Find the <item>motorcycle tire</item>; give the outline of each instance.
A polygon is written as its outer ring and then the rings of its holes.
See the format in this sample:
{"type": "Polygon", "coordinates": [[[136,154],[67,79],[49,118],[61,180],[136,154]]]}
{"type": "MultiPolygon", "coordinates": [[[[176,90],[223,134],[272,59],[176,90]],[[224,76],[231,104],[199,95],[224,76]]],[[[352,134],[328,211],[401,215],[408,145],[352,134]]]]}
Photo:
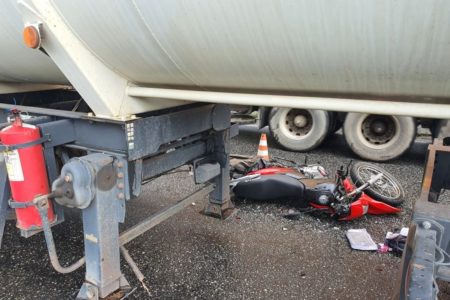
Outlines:
{"type": "Polygon", "coordinates": [[[399,207],[404,201],[404,191],[401,185],[394,176],[382,168],[374,164],[363,162],[358,162],[352,165],[350,172],[350,177],[354,184],[358,187],[367,182],[373,176],[382,173],[383,177],[373,185],[367,188],[364,192],[375,200],[383,202],[392,206],[399,207]]]}

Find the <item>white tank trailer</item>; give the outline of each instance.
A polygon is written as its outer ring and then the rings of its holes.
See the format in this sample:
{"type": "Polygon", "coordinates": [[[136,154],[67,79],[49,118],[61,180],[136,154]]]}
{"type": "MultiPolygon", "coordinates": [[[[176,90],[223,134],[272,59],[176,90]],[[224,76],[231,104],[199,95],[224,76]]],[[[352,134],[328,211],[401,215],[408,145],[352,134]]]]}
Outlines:
{"type": "Polygon", "coordinates": [[[139,113],[183,104],[187,101],[237,104],[255,107],[283,107],[271,111],[264,109],[261,118],[281,145],[291,150],[306,151],[318,146],[330,132],[336,130],[342,122],[345,136],[350,147],[360,156],[374,160],[392,159],[406,151],[415,137],[417,121],[428,117],[435,121],[423,123],[430,126],[435,135],[444,134],[450,114],[450,58],[450,4],[444,1],[401,0],[361,1],[326,1],[206,0],[193,2],[176,0],[160,1],[155,0],[117,1],[98,0],[16,1],[4,0],[0,12],[0,91],[5,92],[45,89],[47,84],[69,84],[75,88],[97,116],[109,118],[126,118],[139,113]],[[37,25],[41,34],[41,51],[24,48],[21,31],[26,24],[37,25]],[[352,112],[346,116],[335,112],[352,112]]]}

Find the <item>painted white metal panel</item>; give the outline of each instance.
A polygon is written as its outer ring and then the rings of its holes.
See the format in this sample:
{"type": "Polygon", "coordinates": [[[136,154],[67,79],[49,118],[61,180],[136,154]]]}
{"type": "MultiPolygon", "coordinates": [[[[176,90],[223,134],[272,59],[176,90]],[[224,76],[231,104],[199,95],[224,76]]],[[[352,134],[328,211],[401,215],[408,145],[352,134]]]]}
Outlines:
{"type": "Polygon", "coordinates": [[[24,46],[22,40],[23,21],[20,15],[16,10],[12,2],[8,0],[2,0],[0,5],[0,82],[19,82],[42,83],[57,83],[55,84],[67,83],[67,80],[48,56],[39,51],[29,49],[24,46]]]}
{"type": "Polygon", "coordinates": [[[449,104],[404,102],[392,101],[369,100],[338,98],[315,97],[261,94],[256,94],[225,92],[197,91],[191,90],[167,89],[144,87],[130,87],[126,89],[129,96],[144,98],[183,100],[188,100],[196,102],[221,103],[238,105],[261,106],[267,106],[267,103],[277,103],[278,107],[294,108],[317,109],[321,110],[325,108],[330,111],[344,112],[348,111],[373,114],[388,115],[408,116],[428,118],[450,119],[450,111],[449,104]]]}
{"type": "Polygon", "coordinates": [[[201,87],[240,88],[255,90],[283,90],[301,92],[311,91],[348,94],[432,96],[449,97],[450,91],[450,2],[438,0],[425,1],[421,0],[314,0],[210,0],[188,1],[176,0],[90,1],[55,0],[54,3],[76,35],[106,64],[135,83],[184,85],[201,87]]]}

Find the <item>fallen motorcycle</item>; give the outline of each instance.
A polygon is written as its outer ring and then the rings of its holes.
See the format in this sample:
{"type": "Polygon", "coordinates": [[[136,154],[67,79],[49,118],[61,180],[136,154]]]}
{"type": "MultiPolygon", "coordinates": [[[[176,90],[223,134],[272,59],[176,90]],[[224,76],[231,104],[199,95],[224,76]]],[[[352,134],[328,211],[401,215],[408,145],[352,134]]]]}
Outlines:
{"type": "Polygon", "coordinates": [[[230,187],[236,197],[260,201],[271,201],[279,199],[292,200],[304,211],[322,211],[340,220],[351,220],[361,217],[366,214],[378,215],[385,214],[394,214],[400,212],[399,206],[403,202],[404,192],[399,182],[390,173],[375,165],[361,162],[353,165],[350,171],[350,163],[345,170],[343,166],[337,170],[334,182],[328,177],[327,172],[319,165],[304,165],[297,167],[271,166],[252,170],[244,176],[231,180],[230,187]]]}

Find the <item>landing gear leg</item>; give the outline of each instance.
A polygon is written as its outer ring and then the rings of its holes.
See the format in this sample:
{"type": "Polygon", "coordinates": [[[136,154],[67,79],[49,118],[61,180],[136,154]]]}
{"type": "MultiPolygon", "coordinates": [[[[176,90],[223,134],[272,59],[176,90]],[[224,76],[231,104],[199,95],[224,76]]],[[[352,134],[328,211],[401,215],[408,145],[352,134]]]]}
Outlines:
{"type": "Polygon", "coordinates": [[[234,206],[230,198],[229,181],[229,165],[230,143],[230,138],[229,129],[216,132],[214,139],[214,153],[216,161],[220,164],[221,170],[220,174],[214,179],[215,188],[209,197],[209,201],[204,211],[205,214],[222,219],[226,218],[234,211],[234,206]]]}

